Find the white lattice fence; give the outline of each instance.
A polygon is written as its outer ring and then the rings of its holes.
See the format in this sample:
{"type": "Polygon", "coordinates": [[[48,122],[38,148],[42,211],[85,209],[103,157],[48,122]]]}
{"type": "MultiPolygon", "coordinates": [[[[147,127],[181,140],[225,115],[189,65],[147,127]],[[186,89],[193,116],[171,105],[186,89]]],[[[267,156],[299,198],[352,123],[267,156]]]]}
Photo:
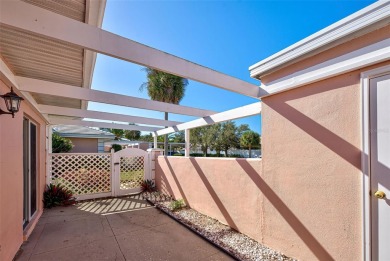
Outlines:
{"type": "Polygon", "coordinates": [[[51,179],[52,183],[59,183],[70,189],[76,196],[100,193],[106,193],[111,192],[111,154],[95,153],[54,153],[49,155],[51,162],[51,179]]]}
{"type": "Polygon", "coordinates": [[[144,179],[144,156],[136,156],[132,157],[121,157],[120,160],[120,188],[121,190],[126,189],[131,189],[135,188],[140,187],[142,182],[144,179]]]}

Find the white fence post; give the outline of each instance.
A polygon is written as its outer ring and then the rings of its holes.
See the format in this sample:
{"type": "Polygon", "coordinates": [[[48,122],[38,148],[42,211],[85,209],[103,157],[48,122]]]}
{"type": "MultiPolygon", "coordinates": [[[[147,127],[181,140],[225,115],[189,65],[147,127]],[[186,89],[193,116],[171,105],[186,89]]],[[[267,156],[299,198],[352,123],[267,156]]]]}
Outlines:
{"type": "Polygon", "coordinates": [[[147,151],[149,155],[149,160],[150,164],[149,171],[149,179],[154,181],[155,179],[155,174],[156,160],[159,155],[163,155],[164,151],[165,150],[159,149],[148,149],[147,151]]]}
{"type": "Polygon", "coordinates": [[[116,194],[116,184],[115,173],[114,156],[115,150],[113,149],[112,148],[110,152],[111,154],[111,158],[110,156],[111,162],[111,171],[110,175],[111,189],[111,196],[115,196],[116,194]]]}

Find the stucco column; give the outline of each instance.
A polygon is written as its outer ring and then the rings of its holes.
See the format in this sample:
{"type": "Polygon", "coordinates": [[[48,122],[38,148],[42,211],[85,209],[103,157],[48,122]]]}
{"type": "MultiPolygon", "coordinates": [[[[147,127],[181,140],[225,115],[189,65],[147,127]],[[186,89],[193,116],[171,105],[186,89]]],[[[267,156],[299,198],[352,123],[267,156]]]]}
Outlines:
{"type": "Polygon", "coordinates": [[[164,154],[164,150],[160,149],[148,149],[147,151],[149,155],[150,164],[149,167],[150,172],[150,176],[149,176],[151,180],[155,180],[155,164],[157,157],[164,154]]]}

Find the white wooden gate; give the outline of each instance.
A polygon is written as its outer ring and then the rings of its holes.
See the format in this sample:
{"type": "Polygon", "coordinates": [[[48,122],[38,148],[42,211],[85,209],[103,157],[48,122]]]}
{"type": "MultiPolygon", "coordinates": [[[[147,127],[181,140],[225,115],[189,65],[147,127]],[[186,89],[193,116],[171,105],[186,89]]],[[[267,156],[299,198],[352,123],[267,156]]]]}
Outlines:
{"type": "Polygon", "coordinates": [[[134,193],[141,192],[141,185],[144,180],[150,178],[150,166],[149,155],[146,151],[136,148],[127,148],[117,152],[113,154],[113,170],[112,181],[113,187],[112,191],[114,196],[119,196],[134,193]]]}
{"type": "Polygon", "coordinates": [[[128,148],[115,153],[52,153],[48,154],[49,160],[49,175],[47,179],[47,183],[61,184],[71,190],[76,198],[80,200],[123,195],[141,192],[141,184],[146,179],[153,179],[151,168],[151,162],[150,158],[156,155],[137,148],[128,148]]]}

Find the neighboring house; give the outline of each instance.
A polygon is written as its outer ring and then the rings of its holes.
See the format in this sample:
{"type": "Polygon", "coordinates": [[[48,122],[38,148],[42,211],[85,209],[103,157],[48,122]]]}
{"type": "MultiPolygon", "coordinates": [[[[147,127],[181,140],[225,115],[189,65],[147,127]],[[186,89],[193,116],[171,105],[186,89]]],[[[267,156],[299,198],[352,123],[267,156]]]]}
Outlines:
{"type": "Polygon", "coordinates": [[[118,144],[122,146],[122,148],[138,148],[146,151],[148,149],[153,147],[153,143],[152,142],[136,141],[131,141],[123,138],[119,140],[112,139],[110,140],[105,140],[104,145],[104,151],[109,153],[113,144],[118,144]]]}
{"type": "Polygon", "coordinates": [[[53,127],[53,131],[62,137],[67,138],[71,140],[74,146],[70,153],[97,153],[104,152],[104,143],[109,140],[115,139],[115,135],[109,132],[82,126],[64,125],[57,125],[53,127]]]}

